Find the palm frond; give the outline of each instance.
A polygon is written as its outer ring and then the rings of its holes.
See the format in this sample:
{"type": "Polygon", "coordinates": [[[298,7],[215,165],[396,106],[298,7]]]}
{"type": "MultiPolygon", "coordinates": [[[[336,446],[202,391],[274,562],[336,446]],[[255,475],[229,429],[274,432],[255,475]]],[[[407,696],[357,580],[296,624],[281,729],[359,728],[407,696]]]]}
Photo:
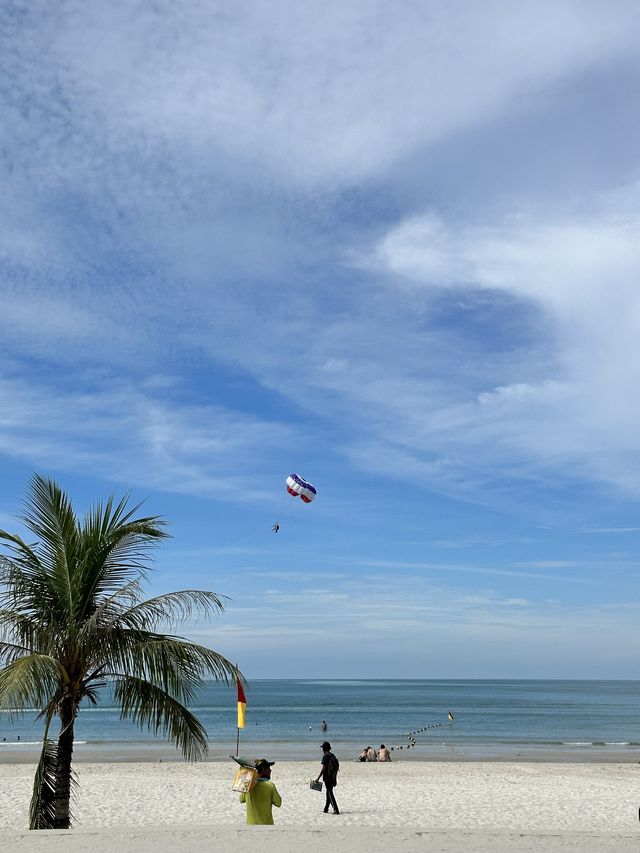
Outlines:
{"type": "Polygon", "coordinates": [[[154,528],[132,522],[127,527],[119,530],[106,539],[92,547],[85,543],[86,548],[80,567],[83,579],[83,585],[86,591],[84,612],[87,613],[87,605],[101,595],[110,595],[125,583],[136,578],[146,579],[150,570],[148,553],[155,544],[154,528]]]}
{"type": "Polygon", "coordinates": [[[224,682],[225,684],[234,683],[239,679],[244,679],[244,677],[236,665],[231,662],[222,655],[213,650],[187,640],[180,640],[186,645],[188,645],[190,654],[201,663],[204,678],[210,675],[214,680],[224,682]]]}
{"type": "Polygon", "coordinates": [[[193,762],[205,758],[208,750],[206,731],[197,718],[183,705],[162,689],[144,680],[122,673],[110,673],[115,679],[115,687],[114,696],[121,709],[121,717],[130,719],[142,728],[146,728],[154,734],[161,732],[181,750],[185,759],[193,762]]]}
{"type": "MultiPolygon", "coordinates": [[[[194,652],[198,647],[180,638],[157,633],[151,629],[173,627],[189,618],[223,609],[222,599],[213,592],[189,590],[164,594],[143,602],[130,603],[140,588],[132,582],[104,601],[83,625],[78,638],[87,652],[87,661],[96,665],[107,656],[112,667],[119,669],[135,666],[134,674],[146,677],[152,672],[159,673],[165,665],[178,679],[184,676],[194,677],[210,675],[234,678],[232,664],[219,656],[214,672],[210,672],[210,661],[203,661],[199,652],[194,652]],[[187,671],[183,665],[176,667],[175,662],[178,657],[187,665],[187,671]],[[161,659],[168,654],[168,660],[161,659]],[[131,605],[123,608],[123,604],[131,605]]],[[[152,675],[156,683],[160,683],[158,676],[152,675]]]]}
{"type": "Polygon", "coordinates": [[[26,527],[39,537],[37,552],[38,560],[46,570],[46,576],[55,595],[57,607],[60,616],[65,613],[73,613],[74,601],[73,576],[78,538],[78,529],[76,517],[70,500],[55,481],[35,474],[31,480],[22,520],[26,527]]]}
{"type": "Polygon", "coordinates": [[[59,671],[55,660],[47,655],[33,653],[21,657],[11,662],[0,671],[0,710],[6,711],[12,718],[21,713],[28,707],[41,708],[49,703],[51,699],[57,692],[59,683],[59,671]]]}
{"type": "Polygon", "coordinates": [[[36,535],[40,543],[63,544],[72,543],[77,537],[78,530],[76,517],[69,497],[54,480],[35,474],[31,479],[21,518],[26,527],[36,535]]]}
{"type": "Polygon", "coordinates": [[[117,623],[121,615],[126,612],[139,601],[142,588],[140,577],[125,583],[109,595],[97,601],[92,613],[83,622],[79,637],[81,643],[85,638],[89,640],[98,632],[103,632],[117,623]]]}
{"type": "Polygon", "coordinates": [[[6,642],[0,640],[0,661],[4,660],[5,662],[10,663],[24,656],[33,652],[33,649],[28,647],[6,642]]]}
{"type": "MultiPolygon", "coordinates": [[[[45,618],[46,610],[43,605],[43,613],[38,613],[24,615],[12,610],[0,610],[0,640],[7,644],[22,647],[26,653],[36,653],[54,656],[57,654],[60,637],[60,630],[45,618]]],[[[0,652],[0,661],[3,656],[0,652]]]]}
{"type": "Polygon", "coordinates": [[[151,630],[163,625],[170,629],[191,618],[197,618],[207,615],[224,611],[223,598],[212,592],[196,590],[183,590],[160,595],[142,602],[136,603],[126,611],[120,614],[118,621],[121,625],[142,630],[151,630]]]}
{"type": "MultiPolygon", "coordinates": [[[[228,683],[238,677],[238,670],[232,663],[217,653],[182,638],[142,631],[114,628],[104,640],[101,649],[101,660],[105,662],[107,671],[127,672],[136,677],[158,686],[179,700],[185,702],[191,702],[204,684],[205,678],[211,677],[228,683]]],[[[100,673],[103,678],[107,673],[100,673]]]]}
{"type": "Polygon", "coordinates": [[[169,536],[162,528],[166,525],[164,520],[156,516],[133,518],[141,503],[127,509],[129,496],[127,494],[114,508],[114,496],[110,497],[104,505],[100,502],[86,515],[81,530],[81,540],[82,550],[79,556],[79,573],[82,577],[82,586],[85,592],[82,610],[83,615],[90,613],[93,601],[101,595],[111,594],[128,581],[140,577],[145,578],[149,571],[148,558],[149,551],[160,540],[169,536]]]}
{"type": "Polygon", "coordinates": [[[10,639],[17,639],[24,632],[35,629],[37,622],[34,616],[27,614],[22,610],[4,607],[0,607],[0,631],[2,636],[10,639]]]}
{"type": "Polygon", "coordinates": [[[29,815],[29,826],[30,830],[43,829],[53,829],[55,825],[56,772],[58,755],[57,744],[48,737],[52,717],[48,717],[43,738],[43,746],[35,775],[29,815]]]}
{"type": "MultiPolygon", "coordinates": [[[[115,506],[115,495],[110,495],[105,504],[99,499],[85,515],[83,526],[83,532],[87,538],[97,537],[99,541],[108,536],[110,532],[128,523],[144,503],[139,502],[127,510],[131,492],[127,492],[115,506]]],[[[145,520],[161,521],[160,519],[149,517],[145,520]]]]}
{"type": "MultiPolygon", "coordinates": [[[[23,541],[19,536],[10,533],[0,528],[0,539],[7,543],[7,547],[10,553],[17,561],[26,565],[40,565],[37,555],[33,548],[23,541]]],[[[0,573],[2,569],[2,562],[0,562],[0,573]]]]}
{"type": "Polygon", "coordinates": [[[9,542],[5,547],[9,553],[0,555],[0,606],[16,607],[20,609],[41,610],[42,605],[53,600],[53,592],[50,578],[46,567],[40,561],[34,549],[19,538],[12,536],[4,531],[0,531],[0,541],[9,542]]]}

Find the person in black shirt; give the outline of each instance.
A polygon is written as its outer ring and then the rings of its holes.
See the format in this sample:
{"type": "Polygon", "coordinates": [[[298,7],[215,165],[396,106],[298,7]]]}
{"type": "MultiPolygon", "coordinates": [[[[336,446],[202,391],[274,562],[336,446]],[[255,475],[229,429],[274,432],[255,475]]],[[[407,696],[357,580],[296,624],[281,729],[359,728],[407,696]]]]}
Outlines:
{"type": "Polygon", "coordinates": [[[339,762],[337,758],[331,751],[331,746],[329,742],[325,741],[322,745],[323,754],[321,762],[321,769],[316,781],[318,781],[322,778],[325,785],[326,797],[324,812],[327,813],[330,805],[333,809],[334,814],[340,814],[339,809],[334,794],[334,788],[337,784],[337,775],[339,768],[339,762]]]}

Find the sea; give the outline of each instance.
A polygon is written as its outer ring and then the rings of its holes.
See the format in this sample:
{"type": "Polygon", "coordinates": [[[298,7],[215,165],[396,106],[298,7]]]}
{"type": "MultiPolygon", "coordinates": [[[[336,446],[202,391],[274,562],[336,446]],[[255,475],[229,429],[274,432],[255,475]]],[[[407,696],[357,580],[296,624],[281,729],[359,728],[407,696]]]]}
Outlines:
{"type": "MultiPolygon", "coordinates": [[[[221,760],[237,753],[250,757],[266,756],[273,760],[312,760],[318,757],[322,740],[328,739],[341,760],[355,760],[364,747],[385,744],[392,749],[392,760],[481,760],[640,761],[640,681],[516,680],[397,680],[289,679],[249,681],[245,689],[247,701],[245,729],[237,731],[236,687],[209,683],[191,708],[207,729],[212,760],[221,760]]],[[[105,688],[98,705],[82,705],[76,723],[75,759],[98,760],[169,760],[180,757],[166,741],[121,719],[109,688],[105,688]]],[[[16,720],[0,715],[0,760],[14,760],[17,753],[37,754],[42,736],[42,721],[36,721],[36,709],[26,709],[16,720]]]]}

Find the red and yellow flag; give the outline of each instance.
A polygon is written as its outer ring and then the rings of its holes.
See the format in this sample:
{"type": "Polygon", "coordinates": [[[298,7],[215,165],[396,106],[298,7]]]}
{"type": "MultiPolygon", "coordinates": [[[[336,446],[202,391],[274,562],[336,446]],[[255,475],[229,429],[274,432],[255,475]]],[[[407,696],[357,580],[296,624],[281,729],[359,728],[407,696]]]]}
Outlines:
{"type": "Polygon", "coordinates": [[[239,679],[237,679],[238,704],[237,709],[237,725],[238,729],[245,727],[245,721],[246,699],[242,685],[239,679]]]}

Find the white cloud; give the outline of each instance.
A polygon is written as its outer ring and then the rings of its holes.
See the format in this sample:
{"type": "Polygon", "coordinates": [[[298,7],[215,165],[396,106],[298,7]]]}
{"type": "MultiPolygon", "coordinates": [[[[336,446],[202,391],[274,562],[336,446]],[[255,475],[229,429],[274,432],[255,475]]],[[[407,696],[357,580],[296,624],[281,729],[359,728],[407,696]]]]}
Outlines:
{"type": "Polygon", "coordinates": [[[559,568],[573,566],[573,562],[567,562],[560,564],[534,562],[524,563],[515,563],[513,569],[476,566],[445,563],[422,563],[387,560],[367,560],[361,562],[361,565],[375,568],[384,568],[405,571],[411,571],[420,570],[432,573],[459,573],[473,575],[495,575],[516,578],[526,578],[544,581],[545,585],[549,580],[587,584],[594,582],[580,575],[563,576],[524,572],[519,569],[524,568],[550,568],[554,566],[559,568]]]}
{"type": "MultiPolygon", "coordinates": [[[[25,16],[14,18],[6,33],[13,45],[8,73],[14,92],[13,104],[30,103],[30,113],[16,107],[4,114],[5,123],[19,136],[31,136],[32,145],[20,157],[41,178],[51,166],[53,181],[71,173],[98,184],[106,169],[106,186],[113,192],[127,191],[112,180],[124,177],[122,154],[134,154],[148,161],[144,171],[127,173],[129,197],[150,193],[151,169],[178,187],[196,161],[205,175],[232,162],[257,176],[265,167],[282,181],[309,186],[353,183],[384,169],[416,148],[485,118],[549,82],[636,48],[637,7],[633,3],[617,2],[615,14],[594,2],[507,4],[493,0],[477,7],[466,3],[387,6],[376,3],[279,2],[278,7],[259,1],[220,8],[204,5],[179,8],[165,0],[150,8],[125,3],[115,7],[67,3],[53,11],[43,2],[34,2],[25,16]],[[49,137],[32,133],[46,126],[49,137]],[[180,149],[182,165],[173,155],[180,149]]],[[[187,180],[173,203],[189,205],[193,188],[187,180]]]]}
{"type": "Polygon", "coordinates": [[[610,528],[600,528],[588,530],[580,531],[589,534],[610,534],[629,533],[633,533],[640,532],[640,527],[614,527],[610,528]]]}
{"type": "Polygon", "coordinates": [[[215,405],[173,405],[171,398],[159,397],[128,382],[102,379],[95,382],[90,392],[58,389],[54,395],[49,387],[32,383],[27,387],[15,378],[0,380],[0,451],[10,457],[27,459],[31,465],[51,470],[92,471],[94,475],[113,481],[182,493],[237,500],[271,499],[272,486],[265,477],[264,463],[273,447],[297,441],[293,426],[264,421],[215,405]],[[243,471],[252,468],[251,490],[237,474],[240,465],[243,471]]]}
{"type": "Polygon", "coordinates": [[[499,407],[504,403],[508,406],[513,402],[532,402],[552,403],[564,398],[571,389],[554,380],[547,380],[536,385],[524,382],[512,384],[508,386],[499,386],[487,392],[481,392],[477,398],[480,406],[488,408],[499,407]]]}
{"type": "Polygon", "coordinates": [[[522,221],[522,217],[490,227],[449,224],[433,213],[401,223],[382,239],[376,251],[376,261],[408,279],[434,286],[479,287],[502,290],[540,302],[554,312],[574,311],[583,301],[585,310],[591,305],[594,297],[607,290],[608,281],[614,278],[617,291],[634,292],[628,277],[636,274],[640,254],[637,239],[638,217],[615,222],[607,215],[582,224],[576,221],[551,223],[522,221]]]}
{"type": "Polygon", "coordinates": [[[640,375],[636,333],[640,316],[640,241],[640,203],[636,202],[636,214],[614,222],[606,211],[586,221],[539,221],[521,218],[481,227],[446,221],[432,213],[400,224],[381,239],[366,266],[375,266],[429,291],[453,287],[461,293],[482,289],[492,294],[502,290],[519,301],[529,314],[533,344],[519,350],[517,361],[509,350],[504,355],[501,369],[520,379],[481,391],[461,404],[437,406],[436,411],[422,412],[425,422],[424,439],[416,441],[418,427],[410,411],[395,410],[396,419],[408,426],[405,444],[417,451],[420,445],[439,455],[457,456],[467,463],[471,451],[482,446],[486,461],[517,459],[525,469],[563,467],[578,474],[608,481],[637,494],[640,490],[640,479],[634,459],[640,454],[638,382],[640,375]]]}
{"type": "Polygon", "coordinates": [[[573,560],[536,560],[534,561],[522,561],[514,563],[514,566],[525,568],[551,569],[558,568],[572,568],[581,567],[583,564],[573,560]]]}
{"type": "MultiPolygon", "coordinates": [[[[296,574],[268,593],[268,624],[260,627],[260,644],[256,643],[256,618],[265,611],[262,586],[253,592],[244,585],[243,607],[255,605],[252,621],[248,622],[243,608],[237,614],[233,602],[213,629],[200,628],[189,634],[224,651],[234,649],[248,675],[266,677],[278,671],[276,660],[285,653],[292,673],[303,676],[311,668],[318,677],[358,674],[370,678],[385,672],[387,677],[414,677],[428,671],[431,677],[510,677],[587,677],[596,670],[604,677],[612,671],[605,668],[618,643],[629,642],[634,633],[636,604],[616,602],[596,606],[515,595],[500,594],[486,590],[447,588],[411,570],[396,569],[391,583],[388,572],[333,578],[330,588],[318,589],[315,580],[304,581],[296,574]],[[584,661],[584,648],[591,648],[593,635],[601,639],[587,667],[584,661]]],[[[633,672],[633,654],[622,655],[616,673],[633,672]]]]}

